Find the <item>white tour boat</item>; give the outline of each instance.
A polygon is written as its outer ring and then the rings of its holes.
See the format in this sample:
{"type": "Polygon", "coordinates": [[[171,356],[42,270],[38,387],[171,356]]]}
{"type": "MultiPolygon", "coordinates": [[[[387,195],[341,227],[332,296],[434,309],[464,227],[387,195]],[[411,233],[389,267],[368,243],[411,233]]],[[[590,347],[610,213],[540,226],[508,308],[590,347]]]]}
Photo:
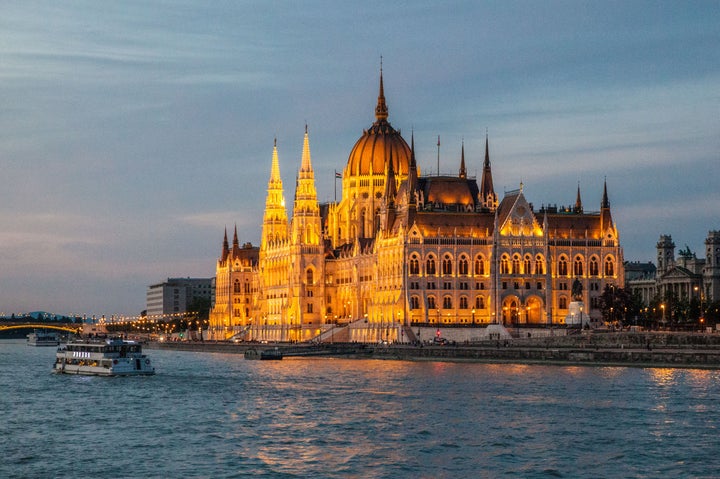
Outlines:
{"type": "Polygon", "coordinates": [[[27,344],[31,346],[57,346],[60,344],[60,340],[58,334],[54,332],[48,332],[40,330],[34,330],[33,332],[27,335],[27,344]]]}
{"type": "Polygon", "coordinates": [[[139,342],[125,340],[117,338],[103,341],[89,341],[80,340],[69,342],[58,349],[53,369],[55,373],[107,376],[142,375],[150,375],[155,374],[155,369],[148,357],[142,353],[142,346],[139,342]]]}

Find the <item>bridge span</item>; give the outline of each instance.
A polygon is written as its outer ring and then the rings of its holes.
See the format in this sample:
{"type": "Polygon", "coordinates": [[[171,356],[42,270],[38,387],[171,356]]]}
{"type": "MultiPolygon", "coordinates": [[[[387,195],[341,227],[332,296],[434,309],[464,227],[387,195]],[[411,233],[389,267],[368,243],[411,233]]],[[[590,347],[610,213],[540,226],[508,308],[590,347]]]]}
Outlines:
{"type": "Polygon", "coordinates": [[[83,330],[83,325],[56,325],[37,323],[0,323],[0,331],[23,329],[50,329],[75,333],[81,333],[83,330]]]}

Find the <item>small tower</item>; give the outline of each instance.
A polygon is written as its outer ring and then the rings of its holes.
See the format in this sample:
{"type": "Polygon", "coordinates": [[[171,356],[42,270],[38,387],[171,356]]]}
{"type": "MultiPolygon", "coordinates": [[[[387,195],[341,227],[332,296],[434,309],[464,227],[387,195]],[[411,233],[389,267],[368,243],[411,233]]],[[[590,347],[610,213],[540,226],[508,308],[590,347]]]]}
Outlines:
{"type": "Polygon", "coordinates": [[[489,154],[489,142],[487,132],[486,137],[485,158],[483,168],[479,197],[479,202],[483,207],[493,211],[498,207],[498,198],[494,191],[492,175],[489,154]]]}
{"type": "Polygon", "coordinates": [[[674,255],[675,245],[670,235],[661,235],[656,246],[657,250],[657,276],[661,277],[675,265],[674,255]]]}
{"type": "Polygon", "coordinates": [[[314,177],[314,172],[311,161],[307,124],[305,128],[301,166],[297,177],[292,222],[292,241],[299,244],[319,245],[321,236],[321,223],[314,177]]]}
{"type": "Polygon", "coordinates": [[[578,182],[576,201],[573,210],[574,213],[582,214],[583,213],[583,209],[580,190],[580,186],[578,182]]]}
{"type": "Polygon", "coordinates": [[[467,177],[466,167],[465,163],[464,142],[463,140],[462,144],[461,155],[461,161],[459,173],[459,178],[464,179],[468,178],[467,177]]]}
{"type": "Polygon", "coordinates": [[[288,221],[283,190],[282,180],[280,176],[279,163],[277,149],[277,142],[275,139],[273,149],[270,178],[268,182],[267,193],[264,215],[261,242],[261,249],[266,249],[269,243],[286,240],[288,233],[288,221]]]}

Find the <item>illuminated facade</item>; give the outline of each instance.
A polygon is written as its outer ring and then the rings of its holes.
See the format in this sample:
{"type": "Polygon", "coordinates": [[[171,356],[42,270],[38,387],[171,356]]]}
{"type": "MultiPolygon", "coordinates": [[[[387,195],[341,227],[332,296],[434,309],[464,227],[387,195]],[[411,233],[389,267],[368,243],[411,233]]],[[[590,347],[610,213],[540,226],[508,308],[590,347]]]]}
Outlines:
{"type": "Polygon", "coordinates": [[[607,284],[623,286],[624,278],[622,253],[605,186],[599,212],[584,212],[579,187],[574,206],[568,208],[544,207],[537,211],[525,198],[522,187],[499,198],[494,190],[487,137],[481,182],[467,175],[463,145],[457,176],[422,176],[411,145],[389,123],[381,72],[375,120],[354,145],[342,174],[342,197],[338,203],[318,204],[307,127],[290,220],[287,213],[276,144],[273,149],[260,246],[239,248],[236,231],[232,250],[225,237],[217,269],[216,301],[211,316],[211,328],[220,336],[246,330],[251,339],[288,340],[325,339],[327,332],[349,341],[416,340],[410,326],[517,324],[563,324],[572,300],[571,287],[576,278],[582,285],[582,299],[591,318],[600,319],[599,297],[607,284]]]}

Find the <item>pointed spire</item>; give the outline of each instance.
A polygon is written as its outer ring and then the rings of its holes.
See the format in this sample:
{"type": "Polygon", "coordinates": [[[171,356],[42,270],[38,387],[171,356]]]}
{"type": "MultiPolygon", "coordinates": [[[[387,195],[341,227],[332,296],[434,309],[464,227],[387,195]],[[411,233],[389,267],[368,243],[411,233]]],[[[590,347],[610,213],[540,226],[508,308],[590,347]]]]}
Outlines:
{"type": "Polygon", "coordinates": [[[602,209],[605,209],[610,208],[610,204],[608,199],[607,188],[607,182],[605,177],[604,183],[603,196],[601,206],[602,209]]]}
{"type": "Polygon", "coordinates": [[[464,138],[462,142],[461,155],[461,163],[460,167],[459,176],[461,179],[465,179],[467,177],[465,161],[464,144],[464,138]]]}
{"type": "Polygon", "coordinates": [[[301,167],[300,171],[305,173],[312,172],[311,158],[310,151],[309,142],[308,127],[306,123],[304,138],[302,156],[301,167]]]}
{"type": "Polygon", "coordinates": [[[387,163],[386,174],[386,186],[385,197],[387,202],[390,207],[394,207],[394,204],[397,193],[397,190],[393,163],[392,152],[391,148],[389,158],[387,163]]]}
{"type": "Polygon", "coordinates": [[[498,203],[497,196],[494,191],[489,152],[489,141],[487,131],[486,133],[485,158],[484,162],[479,195],[479,199],[483,207],[491,209],[496,208],[498,203]]]}
{"type": "Polygon", "coordinates": [[[272,157],[271,169],[271,173],[269,182],[272,184],[277,184],[282,182],[280,174],[279,163],[277,148],[277,140],[275,137],[274,142],[272,157]]]}
{"type": "Polygon", "coordinates": [[[577,193],[575,205],[574,210],[575,213],[583,213],[582,200],[581,201],[580,185],[578,181],[577,193]]]}
{"type": "Polygon", "coordinates": [[[381,56],[380,75],[380,79],[378,100],[377,105],[375,111],[376,121],[386,121],[388,117],[388,110],[385,99],[384,92],[383,76],[382,63],[382,58],[381,56]]]}
{"type": "Polygon", "coordinates": [[[417,166],[415,157],[414,138],[414,130],[411,134],[411,148],[410,163],[407,180],[407,202],[410,207],[416,207],[415,196],[415,191],[417,187],[417,166]]]}
{"type": "Polygon", "coordinates": [[[225,228],[221,257],[221,261],[225,261],[227,258],[229,254],[229,247],[227,233],[227,228],[225,228]]]}
{"type": "Polygon", "coordinates": [[[237,229],[237,225],[235,225],[234,231],[233,244],[233,248],[237,248],[239,247],[239,243],[237,229]]]}

